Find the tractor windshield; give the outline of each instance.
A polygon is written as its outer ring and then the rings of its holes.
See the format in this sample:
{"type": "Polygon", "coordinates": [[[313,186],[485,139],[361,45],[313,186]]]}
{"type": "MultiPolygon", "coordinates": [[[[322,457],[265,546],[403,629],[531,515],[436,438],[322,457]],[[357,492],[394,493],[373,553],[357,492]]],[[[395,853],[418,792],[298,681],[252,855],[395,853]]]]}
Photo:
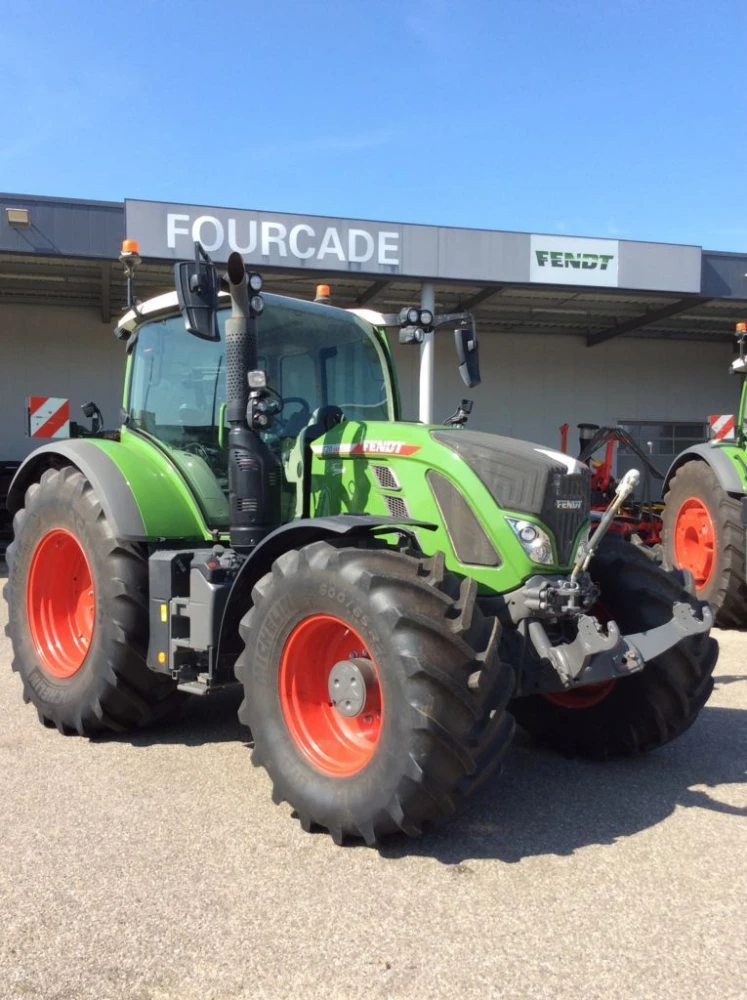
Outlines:
{"type": "MultiPolygon", "coordinates": [[[[348,420],[363,421],[395,419],[391,377],[385,353],[370,324],[345,311],[266,294],[264,311],[258,322],[260,366],[268,372],[268,382],[283,398],[283,408],[265,439],[285,458],[318,407],[329,404],[340,406],[348,420]]],[[[186,333],[181,315],[170,315],[140,325],[132,365],[128,406],[130,428],[156,439],[165,448],[192,486],[211,527],[228,526],[227,485],[227,453],[221,445],[220,425],[226,394],[224,329],[230,309],[222,309],[219,314],[220,342],[205,341],[186,333]]]]}

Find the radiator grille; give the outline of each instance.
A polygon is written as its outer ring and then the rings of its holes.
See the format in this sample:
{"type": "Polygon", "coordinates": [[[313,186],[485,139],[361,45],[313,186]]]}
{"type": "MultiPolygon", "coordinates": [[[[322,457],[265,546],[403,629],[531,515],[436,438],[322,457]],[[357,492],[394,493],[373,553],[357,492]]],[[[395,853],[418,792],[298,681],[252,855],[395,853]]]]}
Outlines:
{"type": "Polygon", "coordinates": [[[588,519],[590,482],[588,470],[584,467],[578,474],[565,474],[559,471],[555,472],[548,481],[540,517],[542,521],[554,534],[557,548],[559,562],[566,565],[573,557],[573,544],[581,528],[588,519]]]}

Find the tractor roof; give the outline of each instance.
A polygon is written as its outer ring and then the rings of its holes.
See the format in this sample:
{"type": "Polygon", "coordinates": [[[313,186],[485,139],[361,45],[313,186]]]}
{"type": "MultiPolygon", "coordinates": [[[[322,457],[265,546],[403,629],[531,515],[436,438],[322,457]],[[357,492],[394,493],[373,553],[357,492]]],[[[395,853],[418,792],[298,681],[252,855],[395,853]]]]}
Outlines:
{"type": "MultiPolygon", "coordinates": [[[[154,316],[158,314],[172,312],[178,310],[178,301],[176,292],[172,291],[149,299],[139,305],[137,311],[131,309],[123,316],[116,329],[130,333],[144,317],[154,316]]],[[[375,326],[384,327],[388,325],[385,316],[377,311],[363,308],[346,310],[375,326]]],[[[227,292],[219,292],[219,300],[227,305],[231,299],[227,292]]],[[[288,296],[276,296],[286,299],[290,302],[301,301],[308,305],[308,300],[296,300],[288,296]]],[[[328,308],[340,312],[339,307],[317,304],[321,308],[328,308]]]]}

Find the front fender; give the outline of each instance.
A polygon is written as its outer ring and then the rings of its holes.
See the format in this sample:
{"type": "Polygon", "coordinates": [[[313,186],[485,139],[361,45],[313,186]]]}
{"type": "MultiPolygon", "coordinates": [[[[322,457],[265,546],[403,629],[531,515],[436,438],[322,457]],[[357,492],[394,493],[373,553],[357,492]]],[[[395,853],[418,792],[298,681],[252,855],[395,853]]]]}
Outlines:
{"type": "Polygon", "coordinates": [[[233,583],[228,597],[221,624],[219,654],[239,651],[238,636],[238,623],[249,606],[248,595],[256,582],[269,571],[274,561],[286,551],[303,547],[317,541],[332,538],[348,537],[352,539],[411,528],[436,530],[437,525],[422,521],[355,514],[341,514],[330,516],[297,520],[280,526],[264,538],[249,554],[243,563],[233,583]]]}

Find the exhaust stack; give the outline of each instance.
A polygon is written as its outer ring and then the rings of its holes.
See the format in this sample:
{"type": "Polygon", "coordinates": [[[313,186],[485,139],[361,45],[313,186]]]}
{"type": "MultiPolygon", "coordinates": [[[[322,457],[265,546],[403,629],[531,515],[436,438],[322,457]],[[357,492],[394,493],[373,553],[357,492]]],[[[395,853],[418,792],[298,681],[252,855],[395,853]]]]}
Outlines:
{"type": "Polygon", "coordinates": [[[254,428],[254,403],[264,396],[264,373],[258,373],[257,317],[262,307],[262,301],[258,294],[252,294],[242,256],[233,252],[228,261],[227,277],[232,307],[232,312],[225,325],[226,353],[226,418],[229,424],[228,443],[228,467],[231,545],[237,552],[248,552],[280,524],[280,501],[281,471],[279,461],[254,428]],[[250,391],[250,375],[252,386],[258,386],[250,391]]]}

